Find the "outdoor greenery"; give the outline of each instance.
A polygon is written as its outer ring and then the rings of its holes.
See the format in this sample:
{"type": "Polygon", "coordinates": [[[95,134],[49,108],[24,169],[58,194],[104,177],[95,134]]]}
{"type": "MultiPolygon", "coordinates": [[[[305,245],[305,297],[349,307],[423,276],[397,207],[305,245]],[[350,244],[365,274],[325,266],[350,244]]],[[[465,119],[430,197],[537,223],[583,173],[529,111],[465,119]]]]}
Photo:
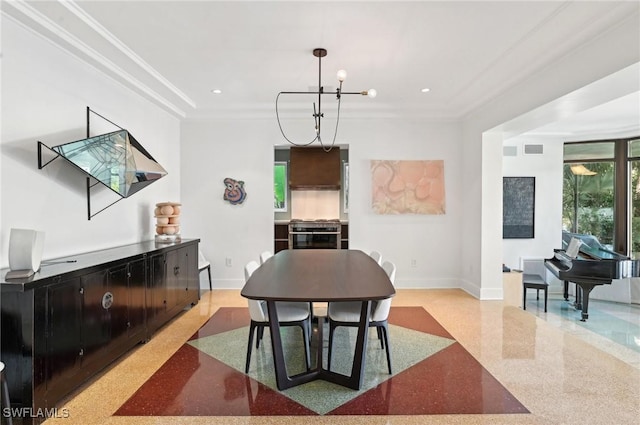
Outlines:
{"type": "Polygon", "coordinates": [[[614,162],[599,162],[582,164],[589,170],[596,174],[590,175],[577,175],[572,172],[571,166],[576,164],[565,164],[564,169],[563,206],[563,229],[575,233],[595,235],[603,245],[613,245],[614,229],[614,162]]]}
{"type": "Polygon", "coordinates": [[[276,162],[274,166],[274,210],[286,210],[287,181],[287,171],[286,162],[276,162]]]}
{"type": "MultiPolygon", "coordinates": [[[[564,168],[563,191],[563,229],[571,232],[595,235],[602,244],[612,248],[615,228],[614,213],[615,198],[614,187],[615,173],[613,160],[606,162],[587,162],[583,164],[587,169],[596,173],[592,175],[575,175],[571,170],[570,166],[576,164],[565,164],[564,168]]],[[[630,188],[631,236],[631,255],[635,258],[640,258],[640,161],[632,161],[630,169],[631,184],[630,188]]]]}
{"type": "Polygon", "coordinates": [[[631,193],[631,224],[632,228],[631,232],[632,258],[640,258],[640,161],[631,161],[631,185],[630,189],[631,193]]]}

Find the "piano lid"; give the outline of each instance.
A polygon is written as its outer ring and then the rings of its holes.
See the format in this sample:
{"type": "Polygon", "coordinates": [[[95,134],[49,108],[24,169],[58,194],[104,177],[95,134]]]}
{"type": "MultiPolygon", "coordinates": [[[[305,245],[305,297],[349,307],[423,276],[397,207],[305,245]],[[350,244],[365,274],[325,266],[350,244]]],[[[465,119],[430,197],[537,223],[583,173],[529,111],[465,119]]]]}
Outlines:
{"type": "Polygon", "coordinates": [[[613,251],[600,243],[596,237],[592,235],[574,233],[563,231],[562,234],[562,238],[563,250],[566,251],[572,238],[576,238],[582,242],[579,249],[579,253],[598,260],[607,259],[619,260],[628,259],[628,257],[613,251]]]}

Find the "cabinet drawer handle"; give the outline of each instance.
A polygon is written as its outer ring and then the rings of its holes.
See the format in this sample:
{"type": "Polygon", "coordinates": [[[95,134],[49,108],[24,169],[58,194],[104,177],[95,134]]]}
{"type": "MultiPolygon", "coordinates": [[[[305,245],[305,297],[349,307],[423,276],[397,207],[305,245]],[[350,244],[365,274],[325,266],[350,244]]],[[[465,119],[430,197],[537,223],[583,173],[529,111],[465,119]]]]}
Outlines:
{"type": "Polygon", "coordinates": [[[101,304],[102,304],[103,309],[108,310],[112,305],[114,301],[113,298],[113,294],[110,292],[105,292],[107,293],[103,294],[102,300],[101,304]]]}
{"type": "Polygon", "coordinates": [[[79,354],[79,356],[83,356],[84,354],[84,350],[82,349],[80,349],[79,354]]]}
{"type": "Polygon", "coordinates": [[[174,269],[174,275],[178,275],[179,273],[180,268],[179,266],[175,266],[174,269]]]}

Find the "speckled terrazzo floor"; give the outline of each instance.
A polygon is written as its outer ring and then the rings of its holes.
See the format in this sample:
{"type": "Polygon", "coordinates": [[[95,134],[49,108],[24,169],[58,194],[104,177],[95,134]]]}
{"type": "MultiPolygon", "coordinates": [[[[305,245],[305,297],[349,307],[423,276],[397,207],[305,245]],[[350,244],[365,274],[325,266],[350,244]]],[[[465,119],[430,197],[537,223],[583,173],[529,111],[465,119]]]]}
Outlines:
{"type": "MultiPolygon", "coordinates": [[[[221,307],[246,307],[246,300],[239,296],[239,290],[204,292],[200,303],[160,330],[148,343],[137,348],[83,388],[62,406],[69,414],[69,418],[49,419],[45,424],[257,424],[424,424],[430,423],[471,424],[636,424],[640,413],[640,353],[602,334],[589,329],[589,324],[577,324],[571,314],[554,313],[553,305],[562,305],[562,300],[550,300],[549,313],[543,313],[534,300],[527,311],[496,301],[479,301],[460,290],[399,290],[393,302],[394,307],[422,307],[457,343],[453,345],[468,353],[482,368],[527,409],[529,413],[401,415],[360,415],[348,412],[342,416],[329,415],[297,416],[251,416],[231,415],[209,416],[118,416],[114,414],[177,353],[189,345],[197,355],[209,356],[187,343],[221,307]]],[[[415,373],[400,372],[390,380],[381,384],[380,389],[388,392],[380,396],[392,405],[398,405],[411,399],[421,399],[414,394],[419,382],[431,377],[433,369],[418,367],[415,373]],[[406,380],[389,388],[387,383],[406,373],[406,380]]],[[[159,382],[160,390],[174,395],[172,403],[188,402],[178,389],[186,386],[203,372],[195,369],[188,373],[182,373],[172,382],[159,382]]],[[[237,394],[251,392],[254,400],[260,402],[257,382],[250,385],[232,378],[226,383],[231,395],[226,403],[247,403],[248,399],[237,398],[237,394]]],[[[478,394],[478,389],[469,386],[485,386],[485,381],[471,381],[455,375],[440,374],[441,385],[458,392],[467,390],[478,394]]],[[[238,320],[222,320],[215,333],[234,331],[238,320]]],[[[457,356],[443,356],[441,367],[449,363],[452,372],[456,370],[457,356]]],[[[245,314],[243,309],[221,309],[233,315],[245,314]]],[[[252,360],[256,372],[261,366],[258,352],[252,360]]],[[[239,357],[244,359],[246,339],[245,335],[239,357]]],[[[225,391],[215,387],[209,391],[225,391]]]]}

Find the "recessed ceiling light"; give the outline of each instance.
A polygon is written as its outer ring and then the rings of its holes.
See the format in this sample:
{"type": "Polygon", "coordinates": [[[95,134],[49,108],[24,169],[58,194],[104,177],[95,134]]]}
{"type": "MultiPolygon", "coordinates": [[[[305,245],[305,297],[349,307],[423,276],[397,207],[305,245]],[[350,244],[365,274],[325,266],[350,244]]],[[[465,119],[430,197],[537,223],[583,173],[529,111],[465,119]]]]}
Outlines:
{"type": "Polygon", "coordinates": [[[214,94],[221,94],[222,92],[222,90],[218,89],[213,89],[210,91],[214,94]]]}
{"type": "Polygon", "coordinates": [[[422,93],[426,93],[430,91],[430,89],[428,88],[422,88],[421,91],[422,93]]]}

